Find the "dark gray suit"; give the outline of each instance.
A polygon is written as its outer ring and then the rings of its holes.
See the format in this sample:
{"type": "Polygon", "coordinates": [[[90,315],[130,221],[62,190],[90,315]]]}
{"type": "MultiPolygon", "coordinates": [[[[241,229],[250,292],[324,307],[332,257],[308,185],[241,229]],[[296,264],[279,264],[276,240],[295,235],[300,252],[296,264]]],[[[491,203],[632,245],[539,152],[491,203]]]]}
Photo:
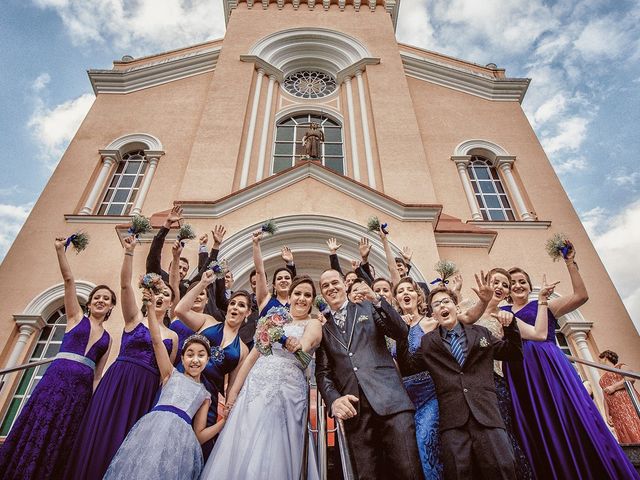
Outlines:
{"type": "Polygon", "coordinates": [[[407,338],[408,330],[400,315],[383,299],[379,308],[367,301],[357,304],[348,302],[344,334],[330,318],[324,326],[322,342],[316,353],[316,377],[318,388],[329,410],[336,399],[348,393],[360,399],[355,405],[358,415],[344,422],[354,466],[359,479],[385,478],[422,479],[422,474],[415,436],[415,425],[413,419],[414,407],[403,386],[402,381],[386,345],[385,335],[395,339],[407,338]],[[384,463],[390,467],[386,472],[383,467],[384,463]]]}

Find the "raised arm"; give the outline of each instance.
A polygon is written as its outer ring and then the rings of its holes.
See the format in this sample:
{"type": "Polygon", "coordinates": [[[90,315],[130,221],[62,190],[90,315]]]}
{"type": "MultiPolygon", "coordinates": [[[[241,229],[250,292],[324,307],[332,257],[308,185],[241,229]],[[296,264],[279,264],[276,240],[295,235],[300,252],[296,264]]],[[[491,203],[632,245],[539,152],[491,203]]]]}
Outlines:
{"type": "Polygon", "coordinates": [[[359,242],[358,247],[361,258],[361,262],[359,266],[356,270],[356,274],[360,277],[364,279],[370,284],[372,284],[374,279],[374,275],[372,274],[370,266],[368,262],[368,258],[371,250],[371,245],[369,241],[366,237],[362,237],[359,242]]]}
{"type": "Polygon", "coordinates": [[[172,289],[175,296],[170,312],[171,319],[175,318],[175,308],[180,300],[180,279],[179,268],[180,258],[183,248],[180,241],[176,240],[172,247],[172,260],[169,272],[169,285],[172,289]]]}
{"type": "Polygon", "coordinates": [[[294,260],[293,253],[289,247],[285,245],[281,249],[281,257],[285,263],[285,266],[290,270],[292,278],[295,278],[297,274],[296,266],[294,260]]]}
{"type": "Polygon", "coordinates": [[[400,275],[396,267],[395,258],[392,252],[388,241],[387,234],[383,231],[381,226],[379,232],[380,239],[383,245],[384,250],[388,268],[390,273],[390,278],[393,286],[397,285],[400,280],[400,275]]]}
{"type": "Polygon", "coordinates": [[[477,288],[472,287],[472,289],[478,297],[478,301],[466,311],[458,315],[458,318],[462,323],[469,324],[475,323],[483,314],[486,308],[488,303],[493,298],[493,292],[483,271],[481,271],[479,275],[474,273],[477,288]]]}
{"type": "Polygon", "coordinates": [[[549,301],[549,309],[557,319],[558,318],[578,308],[588,301],[588,294],[583,280],[579,272],[578,266],[575,260],[575,247],[568,241],[570,248],[565,260],[571,281],[573,291],[571,295],[557,298],[549,301]]]}
{"type": "Polygon", "coordinates": [[[261,311],[269,300],[269,294],[263,260],[260,246],[260,242],[263,235],[261,230],[255,230],[252,235],[252,243],[254,266],[256,273],[256,300],[261,311]]]}
{"type": "MultiPolygon", "coordinates": [[[[67,320],[67,331],[77,324],[82,319],[83,313],[82,309],[78,300],[74,277],[67,259],[65,249],[65,243],[66,239],[63,237],[57,237],[54,243],[60,270],[64,284],[64,303],[67,320]]],[[[91,303],[91,298],[87,300],[91,303]]]]}
{"type": "Polygon", "coordinates": [[[370,301],[373,305],[373,319],[376,325],[383,330],[384,334],[389,337],[399,341],[407,337],[408,333],[408,327],[398,312],[381,296],[376,295],[371,288],[366,283],[362,282],[355,285],[352,290],[356,297],[362,298],[356,302],[360,303],[364,300],[370,301]]]}
{"type": "Polygon", "coordinates": [[[172,208],[159,232],[153,238],[146,261],[146,272],[151,273],[162,274],[161,261],[161,254],[165,239],[173,223],[178,222],[182,219],[182,209],[179,205],[172,208]]]}
{"type": "Polygon", "coordinates": [[[128,329],[138,320],[140,312],[137,305],[131,279],[132,275],[132,267],[134,252],[138,242],[134,236],[129,236],[124,239],[124,253],[121,271],[121,288],[122,308],[125,324],[128,329]]]}
{"type": "Polygon", "coordinates": [[[202,276],[196,287],[190,289],[180,301],[175,308],[175,314],[190,328],[196,332],[200,330],[208,319],[215,321],[213,318],[208,315],[191,310],[196,299],[200,292],[213,282],[214,278],[214,274],[211,270],[207,270],[202,276]]]}
{"type": "Polygon", "coordinates": [[[342,244],[339,244],[336,238],[329,238],[326,242],[327,247],[329,250],[330,268],[337,271],[342,275],[344,275],[341,268],[339,260],[337,255],[337,251],[341,248],[342,244]]]}
{"type": "Polygon", "coordinates": [[[156,297],[150,290],[145,289],[143,293],[143,304],[147,306],[148,325],[156,360],[160,374],[161,383],[164,384],[171,374],[174,367],[163,341],[155,311],[155,305],[156,297]]]}

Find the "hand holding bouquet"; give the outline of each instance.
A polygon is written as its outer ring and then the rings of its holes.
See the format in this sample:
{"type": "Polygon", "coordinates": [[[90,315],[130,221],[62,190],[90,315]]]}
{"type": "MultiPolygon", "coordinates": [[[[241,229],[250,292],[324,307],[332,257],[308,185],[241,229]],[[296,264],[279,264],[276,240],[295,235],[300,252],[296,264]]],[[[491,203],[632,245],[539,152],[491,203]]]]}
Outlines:
{"type": "MultiPolygon", "coordinates": [[[[292,321],[289,312],[283,307],[274,307],[268,310],[266,315],[258,320],[255,337],[255,346],[262,355],[272,355],[272,346],[276,341],[284,347],[287,341],[287,337],[284,331],[284,326],[292,321]]],[[[305,369],[312,357],[301,349],[299,349],[294,354],[305,369]]]]}

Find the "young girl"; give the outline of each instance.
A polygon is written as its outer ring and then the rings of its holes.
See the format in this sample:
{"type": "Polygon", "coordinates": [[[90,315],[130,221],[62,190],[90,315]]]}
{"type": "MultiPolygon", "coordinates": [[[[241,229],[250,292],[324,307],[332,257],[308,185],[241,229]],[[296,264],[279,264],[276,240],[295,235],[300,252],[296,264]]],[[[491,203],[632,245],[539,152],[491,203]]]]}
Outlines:
{"type": "MultiPolygon", "coordinates": [[[[143,316],[137,303],[131,282],[133,254],[138,241],[132,236],[124,239],[124,256],[121,273],[122,310],[125,324],[118,358],[109,368],[100,382],[82,423],[74,448],[75,454],[70,461],[64,478],[81,480],[102,478],[111,460],[129,431],[137,420],[152,409],[160,384],[160,377],[147,324],[152,322],[143,316]]],[[[174,299],[174,293],[170,287],[163,283],[162,291],[148,310],[155,309],[155,318],[161,322],[174,299]]],[[[177,349],[177,335],[161,324],[165,348],[174,356],[177,349]]]]}
{"type": "MultiPolygon", "coordinates": [[[[184,374],[175,369],[164,345],[153,307],[149,309],[149,328],[156,360],[162,380],[163,388],[157,405],[134,425],[112,461],[105,475],[104,480],[121,479],[157,479],[161,478],[182,479],[198,479],[203,465],[203,457],[199,442],[204,443],[218,434],[224,424],[224,420],[206,428],[206,420],[211,398],[205,387],[200,382],[201,374],[209,359],[211,352],[209,343],[205,336],[197,334],[188,337],[182,348],[182,362],[184,374]],[[191,429],[192,418],[194,425],[191,429]]],[[[155,296],[151,291],[144,289],[143,303],[152,306],[155,302],[155,296]]]]}
{"type": "Polygon", "coordinates": [[[64,281],[64,302],[67,324],[59,353],[47,369],[12,428],[0,450],[0,471],[4,478],[37,479],[61,478],[69,457],[76,453],[72,448],[83,416],[90,402],[94,385],[101,376],[111,345],[110,337],[103,327],[103,322],[108,319],[116,303],[115,293],[106,285],[97,285],[88,296],[88,313],[84,315],[77,298],[74,278],[65,254],[65,238],[59,237],[54,241],[61,273],[64,281]]]}

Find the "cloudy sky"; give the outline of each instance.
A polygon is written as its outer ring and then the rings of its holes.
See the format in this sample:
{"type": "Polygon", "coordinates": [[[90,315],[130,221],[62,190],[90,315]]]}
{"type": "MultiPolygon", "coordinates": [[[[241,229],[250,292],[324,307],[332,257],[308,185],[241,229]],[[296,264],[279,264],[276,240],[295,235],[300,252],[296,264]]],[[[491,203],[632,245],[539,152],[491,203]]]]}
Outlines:
{"type": "MultiPolygon", "coordinates": [[[[402,0],[397,32],[400,41],[481,64],[494,63],[507,70],[508,76],[533,78],[523,106],[639,329],[640,325],[640,254],[640,159],[640,3],[635,0],[482,0],[402,0]]],[[[111,61],[127,54],[139,57],[224,36],[222,0],[5,0],[1,1],[0,54],[4,72],[0,77],[0,197],[0,259],[3,258],[61,155],[95,98],[85,71],[90,68],[111,68],[111,61]]]]}

